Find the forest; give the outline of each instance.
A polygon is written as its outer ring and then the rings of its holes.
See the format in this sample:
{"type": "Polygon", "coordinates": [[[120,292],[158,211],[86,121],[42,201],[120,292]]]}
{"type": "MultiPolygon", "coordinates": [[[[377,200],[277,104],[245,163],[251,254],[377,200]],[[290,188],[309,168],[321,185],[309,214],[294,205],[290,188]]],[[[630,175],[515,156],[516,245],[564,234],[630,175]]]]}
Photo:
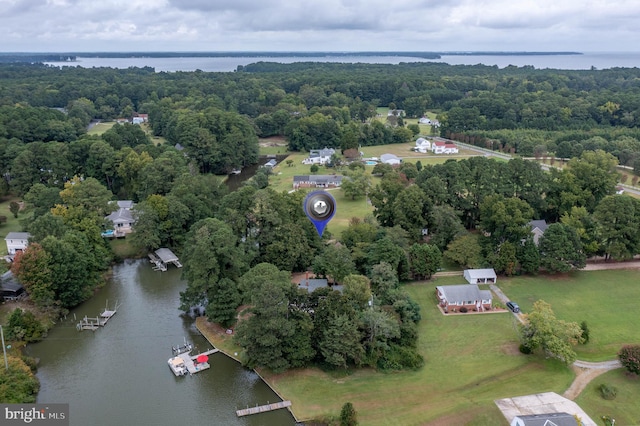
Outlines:
{"type": "MultiPolygon", "coordinates": [[[[188,286],[180,301],[184,311],[201,304],[210,320],[237,329],[237,340],[249,356],[249,364],[279,371],[314,363],[330,367],[371,366],[382,369],[419,368],[424,362],[416,347],[419,308],[402,289],[402,281],[429,278],[446,260],[467,267],[491,266],[504,275],[565,272],[583,267],[588,256],[625,260],[640,252],[640,200],[616,193],[619,164],[640,172],[640,69],[568,71],[418,63],[387,65],[298,63],[288,65],[258,62],[229,73],[183,72],[157,73],[151,68],[110,69],[13,64],[0,65],[0,158],[2,193],[22,197],[21,227],[32,235],[30,247],[11,266],[37,307],[58,316],[85,300],[102,284],[110,263],[119,260],[100,234],[108,225],[103,218],[115,209],[113,200],[133,200],[138,221],[128,240],[140,253],[166,246],[180,253],[188,286]],[[403,119],[421,117],[428,111],[437,114],[440,135],[516,155],[507,163],[480,156],[430,165],[406,163],[398,168],[374,168],[376,184],[366,194],[355,191],[353,197],[369,196],[374,215],[353,218],[343,234],[319,237],[300,207],[305,194],[273,191],[264,171],[239,190],[230,192],[222,181],[225,174],[258,162],[258,138],[283,136],[292,152],[331,147],[344,151],[365,146],[412,142],[421,130],[405,124],[403,119]],[[343,286],[343,291],[318,290],[310,294],[291,285],[290,273],[310,270],[343,286]],[[149,133],[137,124],[118,124],[98,136],[87,131],[94,123],[132,117],[147,113],[149,133]],[[536,163],[522,158],[552,156],[569,159],[566,166],[545,172],[536,163]],[[532,239],[529,221],[545,219],[550,225],[537,245],[532,239]],[[388,122],[375,119],[380,105],[404,112],[388,122]],[[237,323],[238,307],[251,306],[245,317],[237,323]]],[[[18,312],[11,331],[25,339],[42,335],[42,330],[27,326],[18,312]]],[[[356,178],[358,165],[334,171],[356,178]]]]}

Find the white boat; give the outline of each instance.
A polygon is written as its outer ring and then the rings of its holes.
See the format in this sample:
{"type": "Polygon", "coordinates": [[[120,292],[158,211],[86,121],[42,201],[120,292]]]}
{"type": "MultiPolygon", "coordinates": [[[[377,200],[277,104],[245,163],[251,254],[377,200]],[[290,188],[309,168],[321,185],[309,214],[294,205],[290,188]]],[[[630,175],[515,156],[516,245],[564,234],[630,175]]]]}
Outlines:
{"type": "Polygon", "coordinates": [[[168,363],[171,369],[176,376],[182,376],[187,374],[188,372],[187,368],[182,357],[178,356],[169,358],[168,363]]]}
{"type": "Polygon", "coordinates": [[[191,344],[186,342],[186,338],[184,345],[173,346],[172,351],[174,356],[168,360],[168,364],[173,372],[177,376],[181,376],[185,375],[189,372],[186,364],[185,363],[185,356],[189,359],[189,354],[193,348],[191,344]]]}

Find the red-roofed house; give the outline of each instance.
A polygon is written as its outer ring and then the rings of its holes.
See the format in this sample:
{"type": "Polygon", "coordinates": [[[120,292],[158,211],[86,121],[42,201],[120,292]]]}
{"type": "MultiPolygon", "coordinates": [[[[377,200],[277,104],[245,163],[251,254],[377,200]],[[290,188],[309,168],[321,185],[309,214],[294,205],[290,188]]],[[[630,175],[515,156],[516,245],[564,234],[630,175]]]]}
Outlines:
{"type": "Polygon", "coordinates": [[[459,152],[458,148],[455,144],[451,143],[446,143],[441,141],[437,141],[432,143],[432,152],[435,154],[456,154],[459,152]]]}

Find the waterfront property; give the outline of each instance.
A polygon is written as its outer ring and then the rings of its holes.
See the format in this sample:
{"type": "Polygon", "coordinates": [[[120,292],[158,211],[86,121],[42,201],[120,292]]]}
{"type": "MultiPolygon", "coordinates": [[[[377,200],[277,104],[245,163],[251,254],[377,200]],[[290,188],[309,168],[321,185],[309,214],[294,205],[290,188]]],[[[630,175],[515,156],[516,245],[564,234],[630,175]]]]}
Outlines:
{"type": "Polygon", "coordinates": [[[174,354],[176,355],[168,360],[168,364],[173,373],[177,376],[182,376],[188,373],[192,375],[210,368],[211,366],[208,361],[208,356],[218,352],[219,350],[214,348],[196,355],[191,355],[192,346],[190,345],[185,345],[185,349],[176,351],[174,347],[174,354]]]}
{"type": "Polygon", "coordinates": [[[166,248],[160,248],[153,253],[149,253],[148,255],[150,262],[154,264],[154,270],[165,271],[167,270],[167,265],[171,263],[175,265],[176,267],[181,268],[182,264],[180,263],[178,258],[170,249],[166,248]]]}
{"type": "Polygon", "coordinates": [[[103,237],[121,237],[133,231],[133,226],[137,220],[132,209],[134,205],[133,201],[129,200],[120,200],[116,202],[119,208],[104,218],[113,223],[114,230],[114,234],[106,235],[103,232],[103,237]]]}
{"type": "Polygon", "coordinates": [[[77,331],[89,330],[94,331],[101,327],[105,327],[107,323],[116,313],[119,306],[116,302],[116,304],[112,310],[108,309],[108,306],[106,306],[102,313],[96,317],[90,317],[86,316],[76,325],[77,331]]]}
{"type": "Polygon", "coordinates": [[[239,417],[271,411],[283,408],[291,407],[291,401],[285,400],[280,402],[263,405],[239,410],[236,411],[237,416],[239,417]]]}

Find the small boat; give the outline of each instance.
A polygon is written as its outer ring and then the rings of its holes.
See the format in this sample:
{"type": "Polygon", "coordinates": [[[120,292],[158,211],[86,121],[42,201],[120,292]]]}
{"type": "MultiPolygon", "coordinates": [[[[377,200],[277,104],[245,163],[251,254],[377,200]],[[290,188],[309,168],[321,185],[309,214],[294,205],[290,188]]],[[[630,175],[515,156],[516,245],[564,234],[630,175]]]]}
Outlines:
{"type": "Polygon", "coordinates": [[[230,174],[236,175],[241,173],[241,169],[233,169],[230,174]]]}
{"type": "Polygon", "coordinates": [[[185,338],[184,345],[172,346],[172,351],[174,356],[168,360],[168,364],[173,372],[177,376],[182,376],[188,374],[188,369],[185,363],[184,356],[189,357],[189,354],[193,348],[192,343],[187,343],[185,338]]]}

